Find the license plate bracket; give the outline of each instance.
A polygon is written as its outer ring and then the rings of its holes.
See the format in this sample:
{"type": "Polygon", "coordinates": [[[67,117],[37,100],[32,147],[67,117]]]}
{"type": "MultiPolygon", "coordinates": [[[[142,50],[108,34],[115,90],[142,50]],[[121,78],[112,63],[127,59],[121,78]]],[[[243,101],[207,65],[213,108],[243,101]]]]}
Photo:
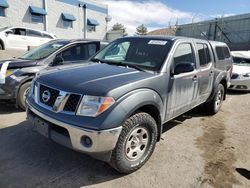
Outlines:
{"type": "Polygon", "coordinates": [[[35,130],[41,134],[42,135],[46,137],[49,137],[49,124],[43,120],[39,118],[36,117],[34,120],[34,124],[35,130]]]}

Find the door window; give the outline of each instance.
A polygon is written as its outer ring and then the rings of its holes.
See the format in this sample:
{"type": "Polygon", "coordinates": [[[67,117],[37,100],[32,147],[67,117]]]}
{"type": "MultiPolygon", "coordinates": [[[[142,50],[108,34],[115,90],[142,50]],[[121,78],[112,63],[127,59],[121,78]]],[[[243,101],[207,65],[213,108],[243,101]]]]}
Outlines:
{"type": "Polygon", "coordinates": [[[94,50],[95,50],[94,45],[97,46],[94,44],[78,44],[73,46],[72,46],[62,52],[61,53],[61,57],[62,57],[64,61],[73,61],[86,60],[95,53],[94,50]]]}
{"type": "Polygon", "coordinates": [[[14,35],[19,35],[26,36],[26,30],[21,28],[14,28],[16,29],[12,29],[14,35]]]}
{"type": "Polygon", "coordinates": [[[199,58],[200,65],[201,67],[205,67],[211,62],[211,58],[208,46],[207,44],[198,43],[197,46],[199,58]]]}
{"type": "Polygon", "coordinates": [[[174,67],[175,67],[179,64],[184,63],[191,63],[195,66],[194,54],[191,44],[187,43],[182,43],[184,44],[180,44],[177,48],[174,54],[174,58],[173,59],[174,63],[174,67]]]}
{"type": "Polygon", "coordinates": [[[28,36],[38,37],[42,37],[42,34],[38,31],[32,30],[28,30],[28,36]]]}

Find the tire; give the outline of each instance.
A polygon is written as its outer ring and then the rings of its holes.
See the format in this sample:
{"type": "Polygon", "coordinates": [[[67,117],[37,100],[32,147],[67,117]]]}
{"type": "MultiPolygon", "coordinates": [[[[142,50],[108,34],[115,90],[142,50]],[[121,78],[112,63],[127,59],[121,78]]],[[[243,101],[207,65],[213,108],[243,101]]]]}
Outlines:
{"type": "Polygon", "coordinates": [[[115,149],[113,150],[110,165],[118,171],[118,172],[128,174],[133,172],[137,170],[143,166],[147,161],[150,157],[154,151],[157,140],[157,136],[158,132],[157,129],[157,125],[155,121],[149,114],[141,112],[134,115],[127,119],[123,126],[123,128],[120,135],[115,149]]]}
{"type": "Polygon", "coordinates": [[[17,98],[17,102],[18,108],[19,106],[22,110],[26,110],[26,103],[25,105],[26,95],[27,95],[29,91],[31,86],[31,82],[27,82],[22,85],[21,86],[18,93],[17,98]]]}
{"type": "Polygon", "coordinates": [[[220,109],[222,105],[224,99],[225,89],[223,85],[221,84],[220,83],[216,89],[215,94],[212,100],[208,102],[205,103],[206,112],[210,115],[213,115],[217,113],[220,109]]]}
{"type": "Polygon", "coordinates": [[[0,41],[0,50],[4,50],[2,43],[0,41]]]}

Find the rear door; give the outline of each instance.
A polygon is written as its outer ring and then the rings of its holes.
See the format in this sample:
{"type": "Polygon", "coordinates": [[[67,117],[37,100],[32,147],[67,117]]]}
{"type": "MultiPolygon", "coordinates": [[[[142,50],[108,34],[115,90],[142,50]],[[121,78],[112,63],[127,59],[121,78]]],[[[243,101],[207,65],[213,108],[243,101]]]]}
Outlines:
{"type": "Polygon", "coordinates": [[[27,33],[28,45],[30,47],[36,47],[41,45],[45,43],[46,42],[44,38],[42,36],[41,32],[39,31],[29,29],[28,31],[27,29],[27,33]]]}
{"type": "Polygon", "coordinates": [[[189,43],[180,43],[175,50],[172,58],[171,67],[175,67],[177,64],[184,63],[190,63],[194,64],[195,68],[195,70],[191,72],[179,74],[177,75],[171,75],[169,83],[168,93],[167,96],[168,98],[166,115],[167,119],[168,120],[181,114],[189,110],[194,107],[197,103],[198,89],[198,73],[195,55],[193,44],[191,42],[189,43]]]}
{"type": "Polygon", "coordinates": [[[214,73],[212,59],[212,55],[210,46],[207,43],[203,42],[198,42],[197,44],[196,42],[196,47],[198,55],[198,60],[197,60],[199,63],[199,69],[198,78],[199,78],[198,83],[199,93],[198,91],[199,99],[199,103],[205,102],[211,93],[213,86],[214,73]]]}
{"type": "Polygon", "coordinates": [[[26,29],[22,28],[15,28],[11,29],[12,33],[8,34],[6,38],[6,43],[7,43],[6,47],[10,49],[16,49],[25,50],[29,49],[27,47],[27,42],[26,29]]]}

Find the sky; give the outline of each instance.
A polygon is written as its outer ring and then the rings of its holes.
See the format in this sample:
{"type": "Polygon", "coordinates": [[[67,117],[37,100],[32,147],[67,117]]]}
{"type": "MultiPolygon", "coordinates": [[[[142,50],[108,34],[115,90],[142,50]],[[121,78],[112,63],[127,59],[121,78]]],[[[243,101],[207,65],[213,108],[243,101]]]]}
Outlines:
{"type": "Polygon", "coordinates": [[[144,24],[148,29],[150,31],[161,28],[165,28],[171,25],[188,23],[201,21],[204,20],[214,19],[218,17],[223,17],[235,15],[239,14],[250,13],[250,0],[101,0],[101,2],[108,5],[109,15],[113,18],[109,24],[110,29],[115,23],[119,23],[123,24],[126,28],[129,35],[133,35],[139,25],[144,24]]]}

